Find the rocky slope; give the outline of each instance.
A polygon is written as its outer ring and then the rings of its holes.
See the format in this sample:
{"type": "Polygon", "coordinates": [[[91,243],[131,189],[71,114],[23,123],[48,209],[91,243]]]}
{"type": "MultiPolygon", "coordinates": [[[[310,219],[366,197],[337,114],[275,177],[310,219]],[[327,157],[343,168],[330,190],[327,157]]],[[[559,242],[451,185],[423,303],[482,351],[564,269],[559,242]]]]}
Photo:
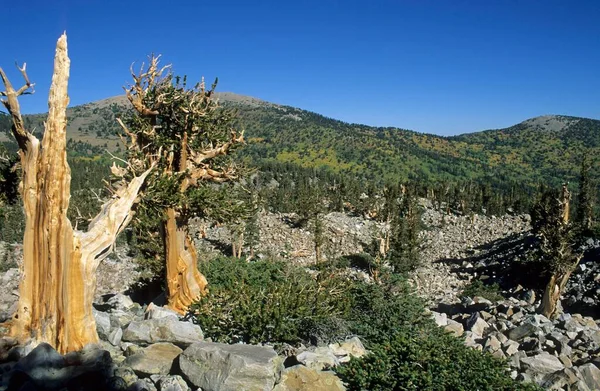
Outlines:
{"type": "MultiPolygon", "coordinates": [[[[421,235],[423,265],[410,277],[416,291],[429,302],[433,316],[438,325],[463,338],[466,345],[508,360],[513,378],[535,382],[549,389],[578,390],[600,390],[600,323],[592,317],[580,315],[567,306],[570,301],[596,306],[600,289],[600,268],[595,261],[600,243],[593,241],[586,243],[586,256],[571,279],[564,302],[570,312],[553,321],[535,313],[541,291],[525,284],[513,267],[514,260],[527,254],[530,224],[528,215],[508,215],[500,217],[448,215],[432,208],[422,199],[424,230],[421,235]],[[500,282],[505,299],[495,302],[480,297],[460,298],[461,289],[474,277],[500,282]]],[[[0,341],[0,391],[9,385],[46,384],[50,378],[62,385],[88,381],[101,376],[113,389],[148,390],[174,390],[203,389],[237,390],[241,382],[254,381],[258,390],[343,390],[343,386],[329,369],[353,355],[366,354],[360,340],[354,339],[328,346],[293,349],[279,355],[269,346],[225,345],[204,341],[202,330],[197,326],[154,304],[143,307],[120,293],[133,284],[137,276],[134,264],[122,247],[100,267],[96,318],[101,344],[73,355],[61,356],[47,346],[12,347],[10,339],[0,341]],[[39,360],[51,363],[42,371],[31,369],[39,360]],[[221,389],[214,384],[228,384],[221,389]]],[[[302,264],[315,262],[311,232],[293,225],[294,215],[264,213],[260,219],[261,240],[255,255],[260,258],[275,257],[302,264]]],[[[373,221],[334,212],[325,217],[326,242],[324,254],[328,257],[361,253],[382,227],[373,221]]],[[[230,246],[230,234],[225,227],[203,227],[199,221],[195,226],[196,240],[203,258],[219,255],[230,246]]],[[[0,316],[8,317],[17,298],[18,268],[8,268],[0,277],[0,283],[5,288],[0,293],[0,316]]],[[[1,244],[0,248],[3,270],[19,262],[20,246],[1,244]]],[[[362,278],[370,279],[364,271],[352,270],[362,278]]]]}

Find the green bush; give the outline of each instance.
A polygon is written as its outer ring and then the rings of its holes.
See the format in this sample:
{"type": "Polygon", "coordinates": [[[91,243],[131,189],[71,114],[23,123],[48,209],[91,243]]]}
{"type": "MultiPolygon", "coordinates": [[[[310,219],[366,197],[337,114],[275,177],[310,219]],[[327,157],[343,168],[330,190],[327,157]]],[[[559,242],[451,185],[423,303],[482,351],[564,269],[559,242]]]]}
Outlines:
{"type": "Polygon", "coordinates": [[[523,385],[509,378],[506,363],[489,355],[464,346],[462,341],[437,327],[424,310],[424,302],[414,295],[402,276],[390,273],[382,273],[378,284],[339,278],[340,269],[347,265],[344,261],[315,265],[320,271],[310,271],[279,262],[260,261],[248,263],[242,260],[222,258],[199,265],[209,282],[209,294],[192,308],[207,337],[222,342],[279,342],[296,343],[302,341],[321,343],[354,335],[359,336],[371,353],[334,369],[347,385],[348,390],[377,390],[384,391],[409,390],[538,390],[534,385],[523,385]]]}
{"type": "Polygon", "coordinates": [[[408,390],[456,391],[486,390],[493,391],[506,390],[539,390],[536,386],[513,381],[508,375],[505,363],[489,355],[464,346],[460,340],[446,333],[441,329],[431,325],[423,328],[408,329],[399,329],[388,342],[371,346],[371,353],[360,359],[353,359],[348,363],[336,368],[337,375],[347,384],[347,390],[366,390],[376,391],[408,390]]]}
{"type": "Polygon", "coordinates": [[[473,280],[464,287],[459,297],[468,297],[472,298],[477,296],[482,297],[493,302],[499,301],[504,299],[501,293],[500,286],[496,283],[490,284],[486,284],[480,280],[473,280]]]}
{"type": "Polygon", "coordinates": [[[344,280],[325,271],[311,274],[300,268],[289,266],[281,262],[260,261],[252,262],[236,259],[221,258],[200,265],[199,269],[209,280],[209,294],[191,308],[206,335],[219,342],[233,343],[242,341],[247,343],[274,342],[296,343],[310,340],[312,330],[323,329],[322,325],[331,324],[333,319],[346,317],[350,307],[347,285],[344,280]]]}
{"type": "Polygon", "coordinates": [[[388,391],[400,390],[538,390],[534,385],[523,385],[514,381],[508,376],[506,363],[496,359],[490,355],[464,346],[462,341],[437,327],[430,318],[424,314],[424,303],[412,294],[406,283],[398,276],[383,275],[382,284],[355,283],[351,291],[353,306],[350,325],[352,331],[363,339],[372,353],[360,359],[352,359],[349,363],[335,368],[337,373],[347,385],[349,391],[354,390],[388,391]]]}
{"type": "Polygon", "coordinates": [[[0,241],[11,243],[21,243],[23,239],[25,224],[23,209],[22,205],[18,204],[14,204],[12,205],[8,205],[0,206],[0,241]]]}

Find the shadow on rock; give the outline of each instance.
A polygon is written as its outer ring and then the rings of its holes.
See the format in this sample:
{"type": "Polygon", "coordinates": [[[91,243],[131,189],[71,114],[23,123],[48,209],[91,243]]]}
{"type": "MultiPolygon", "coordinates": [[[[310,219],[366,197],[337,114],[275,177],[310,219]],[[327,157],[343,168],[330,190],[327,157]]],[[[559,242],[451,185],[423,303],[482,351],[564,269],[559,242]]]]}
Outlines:
{"type": "Polygon", "coordinates": [[[61,355],[47,343],[41,343],[23,357],[14,357],[19,355],[9,353],[6,359],[13,359],[18,358],[18,361],[11,361],[0,364],[2,368],[2,378],[0,382],[0,387],[10,391],[29,390],[69,390],[110,391],[125,390],[121,381],[113,376],[115,367],[109,353],[97,345],[88,345],[81,351],[61,355]]]}

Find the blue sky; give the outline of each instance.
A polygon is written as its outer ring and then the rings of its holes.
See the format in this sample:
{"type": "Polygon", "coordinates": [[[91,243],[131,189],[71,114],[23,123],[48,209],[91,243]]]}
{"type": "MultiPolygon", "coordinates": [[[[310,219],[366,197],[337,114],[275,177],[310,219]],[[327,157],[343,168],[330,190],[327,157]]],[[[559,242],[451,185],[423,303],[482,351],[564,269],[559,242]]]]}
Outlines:
{"type": "Polygon", "coordinates": [[[349,122],[406,128],[428,133],[448,135],[509,126],[530,117],[546,114],[561,114],[600,118],[600,1],[463,1],[459,0],[363,1],[226,1],[33,0],[29,1],[6,1],[1,5],[3,34],[0,63],[17,85],[19,75],[12,64],[27,61],[30,78],[36,83],[36,95],[21,99],[24,112],[45,112],[55,42],[62,31],[67,30],[72,67],[70,89],[72,105],[122,94],[122,86],[129,82],[129,67],[132,62],[141,63],[150,52],[161,53],[166,63],[172,63],[176,74],[188,74],[192,79],[220,77],[218,90],[235,92],[306,109],[349,122]]]}

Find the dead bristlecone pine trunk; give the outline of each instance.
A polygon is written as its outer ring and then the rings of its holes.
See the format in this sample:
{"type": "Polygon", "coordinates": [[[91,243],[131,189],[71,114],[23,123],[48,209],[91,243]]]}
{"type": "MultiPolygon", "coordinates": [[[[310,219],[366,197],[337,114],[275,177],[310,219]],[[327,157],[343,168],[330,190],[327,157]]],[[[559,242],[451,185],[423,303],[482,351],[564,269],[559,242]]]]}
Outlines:
{"type": "Polygon", "coordinates": [[[87,232],[75,231],[67,217],[67,210],[69,205],[71,173],[67,162],[66,141],[66,111],[69,100],[67,92],[70,64],[67,49],[67,37],[64,33],[57,42],[52,81],[49,97],[49,110],[42,142],[26,130],[21,116],[18,96],[32,92],[33,86],[29,81],[24,64],[20,70],[25,80],[23,87],[15,90],[1,67],[0,74],[6,90],[0,94],[3,103],[12,118],[12,132],[18,144],[22,170],[22,181],[20,185],[25,217],[25,230],[23,244],[22,280],[19,287],[20,294],[17,311],[10,323],[11,334],[22,342],[29,340],[48,343],[62,353],[79,350],[86,344],[98,341],[92,306],[96,285],[96,271],[100,261],[109,254],[118,233],[122,231],[131,218],[131,209],[149,170],[119,188],[90,224],[87,232]]]}

